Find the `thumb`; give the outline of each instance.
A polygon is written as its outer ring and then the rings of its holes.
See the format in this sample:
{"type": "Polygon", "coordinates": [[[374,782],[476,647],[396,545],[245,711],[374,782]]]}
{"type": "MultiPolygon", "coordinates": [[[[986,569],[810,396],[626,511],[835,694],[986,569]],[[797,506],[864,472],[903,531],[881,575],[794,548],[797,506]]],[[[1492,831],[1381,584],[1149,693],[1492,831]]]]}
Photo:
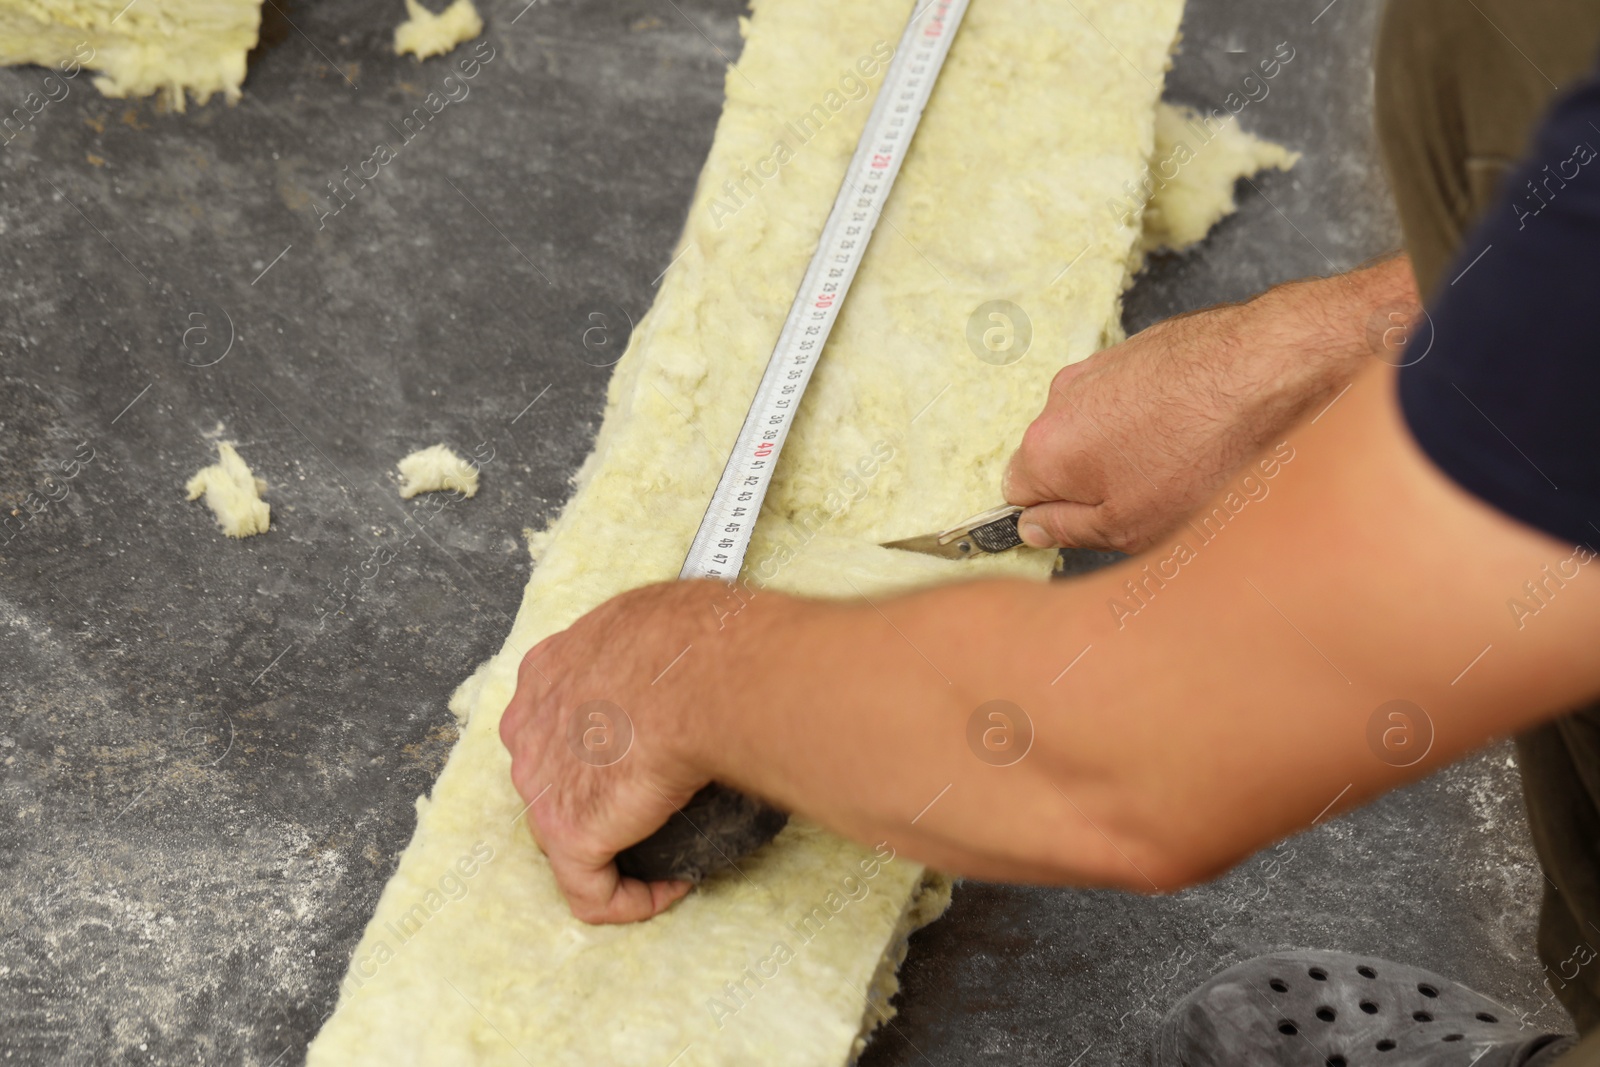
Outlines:
{"type": "Polygon", "coordinates": [[[1099,528],[1100,516],[1098,506],[1066,501],[1055,501],[1026,508],[1019,516],[1018,532],[1026,544],[1034,548],[1073,547],[1103,549],[1112,547],[1099,528]]]}
{"type": "Polygon", "coordinates": [[[645,882],[620,876],[614,863],[594,864],[577,857],[547,850],[547,858],[558,886],[575,918],[589,925],[633,923],[652,918],[689,892],[694,883],[686,881],[645,882]]]}

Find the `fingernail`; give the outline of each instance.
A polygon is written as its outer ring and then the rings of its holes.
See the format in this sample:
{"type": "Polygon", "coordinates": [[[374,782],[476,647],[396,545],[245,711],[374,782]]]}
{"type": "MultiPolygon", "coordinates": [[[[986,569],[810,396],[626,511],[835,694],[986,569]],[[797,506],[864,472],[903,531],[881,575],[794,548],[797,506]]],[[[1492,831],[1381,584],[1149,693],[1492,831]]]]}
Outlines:
{"type": "Polygon", "coordinates": [[[1055,543],[1054,539],[1043,527],[1031,522],[1019,523],[1018,532],[1024,543],[1033,548],[1047,548],[1054,547],[1055,543]]]}

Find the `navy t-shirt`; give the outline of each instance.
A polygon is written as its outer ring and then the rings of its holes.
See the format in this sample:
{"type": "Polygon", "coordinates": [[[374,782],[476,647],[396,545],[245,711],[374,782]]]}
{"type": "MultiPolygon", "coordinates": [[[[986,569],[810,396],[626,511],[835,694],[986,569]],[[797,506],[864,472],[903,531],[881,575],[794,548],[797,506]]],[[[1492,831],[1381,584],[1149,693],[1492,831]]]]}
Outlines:
{"type": "Polygon", "coordinates": [[[1504,513],[1570,544],[1600,549],[1600,81],[1593,76],[1557,103],[1544,122],[1525,161],[1506,179],[1506,184],[1427,304],[1431,321],[1414,329],[1405,350],[1399,388],[1403,413],[1420,448],[1453,480],[1504,513]]]}

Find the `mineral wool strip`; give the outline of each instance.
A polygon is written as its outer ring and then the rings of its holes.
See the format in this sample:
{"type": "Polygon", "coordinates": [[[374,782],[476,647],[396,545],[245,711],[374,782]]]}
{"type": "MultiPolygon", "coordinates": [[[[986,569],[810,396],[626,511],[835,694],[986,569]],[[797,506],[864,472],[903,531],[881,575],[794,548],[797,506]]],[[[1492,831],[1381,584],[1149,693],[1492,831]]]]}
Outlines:
{"type": "MultiPolygon", "coordinates": [[[[468,721],[353,957],[336,1010],[309,1051],[308,1064],[676,1065],[845,1065],[884,1014],[908,929],[935,916],[946,898],[939,881],[891,849],[856,846],[797,819],[772,845],[646,924],[592,928],[572,920],[523,822],[496,727],[524,650],[616,593],[676,575],[803,273],[910,5],[904,0],[758,0],[675,261],[612,377],[602,430],[570,502],[543,542],[516,621],[503,649],[464,684],[452,704],[468,721]]],[[[1002,466],[1041,404],[1054,371],[1118,338],[1119,302],[1139,223],[1112,207],[1152,153],[1154,111],[1182,0],[974,0],[877,233],[810,387],[747,559],[745,576],[772,588],[820,596],[869,596],[986,573],[1045,577],[1049,555],[1024,550],[986,561],[952,562],[877,547],[879,541],[926,532],[997,503],[1002,466]],[[1029,340],[999,354],[982,344],[989,301],[1008,301],[1027,318],[1029,340]]]]}
{"type": "Polygon", "coordinates": [[[190,94],[202,105],[216,92],[236,103],[247,68],[247,54],[257,44],[263,0],[0,0],[0,66],[29,63],[56,69],[36,80],[37,89],[21,101],[23,111],[10,102],[12,126],[0,119],[0,141],[10,140],[38,111],[70,94],[73,79],[85,68],[97,71],[93,85],[109,97],[135,97],[162,92],[167,106],[181,113],[190,94]]]}

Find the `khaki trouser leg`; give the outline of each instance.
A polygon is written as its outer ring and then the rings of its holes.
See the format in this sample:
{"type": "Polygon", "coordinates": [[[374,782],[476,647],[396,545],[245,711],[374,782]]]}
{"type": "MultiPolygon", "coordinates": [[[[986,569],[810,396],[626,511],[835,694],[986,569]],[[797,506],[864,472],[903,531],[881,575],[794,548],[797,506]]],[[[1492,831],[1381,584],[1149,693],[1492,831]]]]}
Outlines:
{"type": "Polygon", "coordinates": [[[1471,225],[1487,208],[1506,169],[1521,156],[1538,121],[1560,87],[1568,86],[1592,66],[1600,36],[1600,0],[1390,0],[1383,20],[1376,57],[1376,123],[1408,249],[1425,299],[1439,283],[1471,225]]]}

